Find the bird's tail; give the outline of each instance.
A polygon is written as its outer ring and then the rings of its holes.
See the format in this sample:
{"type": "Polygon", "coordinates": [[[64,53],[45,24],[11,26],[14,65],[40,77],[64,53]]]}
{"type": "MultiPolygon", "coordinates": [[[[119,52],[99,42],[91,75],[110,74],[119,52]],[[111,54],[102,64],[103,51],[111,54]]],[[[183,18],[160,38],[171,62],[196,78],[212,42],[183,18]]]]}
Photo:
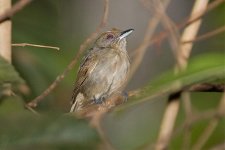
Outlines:
{"type": "Polygon", "coordinates": [[[77,104],[76,100],[72,105],[70,111],[70,113],[73,112],[77,111],[76,110],[77,104]]]}
{"type": "Polygon", "coordinates": [[[71,101],[73,102],[71,107],[70,112],[75,112],[80,110],[82,106],[82,102],[84,101],[84,97],[83,94],[79,93],[76,97],[75,100],[71,101]]]}

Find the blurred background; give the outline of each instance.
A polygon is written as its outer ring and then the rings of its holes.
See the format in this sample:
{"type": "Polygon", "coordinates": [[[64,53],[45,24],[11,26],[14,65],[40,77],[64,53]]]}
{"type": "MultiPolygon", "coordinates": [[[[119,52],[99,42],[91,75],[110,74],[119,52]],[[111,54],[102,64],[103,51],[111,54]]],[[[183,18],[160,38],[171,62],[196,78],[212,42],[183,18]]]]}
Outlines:
{"type": "MultiPolygon", "coordinates": [[[[13,47],[13,64],[21,76],[26,82],[30,88],[29,92],[24,99],[28,101],[42,93],[55,79],[57,75],[61,74],[76,54],[81,43],[96,29],[101,19],[103,11],[103,0],[39,0],[33,2],[13,17],[13,30],[12,43],[27,43],[47,45],[59,47],[60,51],[49,49],[26,47],[13,47]]],[[[109,114],[103,121],[104,130],[109,140],[115,148],[123,150],[130,149],[138,149],[147,145],[144,144],[154,142],[159,129],[160,123],[166,102],[166,98],[162,96],[160,100],[145,102],[130,108],[122,113],[116,114],[109,114]]],[[[109,3],[109,16],[106,30],[110,29],[114,27],[124,30],[130,28],[136,30],[127,38],[128,46],[128,51],[130,55],[134,49],[138,47],[144,36],[148,22],[152,15],[148,10],[144,8],[142,2],[135,0],[111,0],[109,3]]],[[[165,72],[174,68],[175,60],[171,51],[167,39],[162,42],[149,47],[140,66],[134,76],[130,81],[127,87],[127,91],[133,90],[144,87],[144,86],[160,76],[165,72]]],[[[49,111],[63,113],[68,112],[71,103],[69,103],[79,64],[74,68],[48,97],[46,97],[44,101],[39,104],[37,110],[41,112],[49,111]]],[[[210,52],[218,53],[224,55],[225,49],[224,43],[225,39],[225,34],[223,33],[211,38],[195,43],[190,58],[210,52]]],[[[225,5],[224,3],[204,16],[202,25],[200,29],[199,35],[225,25],[225,21],[224,17],[225,11],[225,5]]],[[[167,10],[168,15],[174,22],[179,23],[189,16],[194,2],[194,0],[172,0],[167,10]]],[[[201,110],[216,106],[220,98],[220,94],[214,93],[207,94],[195,93],[192,96],[200,100],[192,102],[201,110]]],[[[221,142],[225,139],[224,122],[216,130],[224,132],[217,132],[211,143],[209,141],[209,147],[215,143],[221,142]]],[[[155,33],[156,34],[164,30],[160,24],[155,33]]],[[[179,115],[181,122],[183,112],[181,108],[179,115]]],[[[179,145],[179,140],[174,143],[173,148],[179,145]]],[[[198,126],[195,130],[199,130],[198,126]]]]}

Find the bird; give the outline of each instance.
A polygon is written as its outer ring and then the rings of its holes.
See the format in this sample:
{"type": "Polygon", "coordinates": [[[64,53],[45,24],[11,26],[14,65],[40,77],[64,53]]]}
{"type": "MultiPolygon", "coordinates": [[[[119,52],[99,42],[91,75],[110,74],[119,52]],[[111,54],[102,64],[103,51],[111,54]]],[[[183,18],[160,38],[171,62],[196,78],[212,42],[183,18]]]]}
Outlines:
{"type": "Polygon", "coordinates": [[[80,64],[74,88],[72,95],[71,101],[72,105],[70,111],[71,112],[75,112],[79,111],[83,109],[87,103],[96,104],[101,104],[111,96],[116,93],[120,93],[127,78],[129,73],[130,67],[130,61],[126,47],[127,43],[125,38],[132,33],[135,29],[130,29],[122,31],[118,29],[114,28],[110,30],[105,32],[104,32],[97,38],[92,47],[83,58],[80,64]]]}

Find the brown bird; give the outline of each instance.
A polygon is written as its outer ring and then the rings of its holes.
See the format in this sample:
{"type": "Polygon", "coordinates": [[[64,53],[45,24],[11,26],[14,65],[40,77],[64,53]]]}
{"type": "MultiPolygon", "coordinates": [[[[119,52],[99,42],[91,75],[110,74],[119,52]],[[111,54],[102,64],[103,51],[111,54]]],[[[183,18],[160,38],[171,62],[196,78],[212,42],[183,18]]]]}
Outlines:
{"type": "Polygon", "coordinates": [[[129,29],[124,31],[121,31],[117,29],[113,29],[101,34],[95,42],[93,46],[86,55],[83,59],[79,69],[72,96],[72,106],[70,112],[78,111],[82,109],[88,102],[95,104],[100,104],[112,95],[121,92],[123,86],[126,80],[129,71],[130,63],[128,55],[126,49],[126,38],[129,34],[133,32],[133,29],[129,29]]]}

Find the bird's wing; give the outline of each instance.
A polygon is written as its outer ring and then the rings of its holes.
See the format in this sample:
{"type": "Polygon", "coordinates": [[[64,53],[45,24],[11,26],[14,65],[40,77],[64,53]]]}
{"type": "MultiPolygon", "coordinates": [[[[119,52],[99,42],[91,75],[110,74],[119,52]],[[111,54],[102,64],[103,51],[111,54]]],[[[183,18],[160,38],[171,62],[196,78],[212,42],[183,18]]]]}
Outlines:
{"type": "Polygon", "coordinates": [[[84,85],[85,85],[85,82],[88,78],[91,73],[95,68],[98,62],[97,56],[98,54],[98,52],[94,52],[90,51],[86,57],[84,57],[83,61],[80,66],[77,77],[75,85],[73,92],[72,99],[72,104],[74,104],[76,100],[76,98],[79,93],[80,88],[84,85]]]}

